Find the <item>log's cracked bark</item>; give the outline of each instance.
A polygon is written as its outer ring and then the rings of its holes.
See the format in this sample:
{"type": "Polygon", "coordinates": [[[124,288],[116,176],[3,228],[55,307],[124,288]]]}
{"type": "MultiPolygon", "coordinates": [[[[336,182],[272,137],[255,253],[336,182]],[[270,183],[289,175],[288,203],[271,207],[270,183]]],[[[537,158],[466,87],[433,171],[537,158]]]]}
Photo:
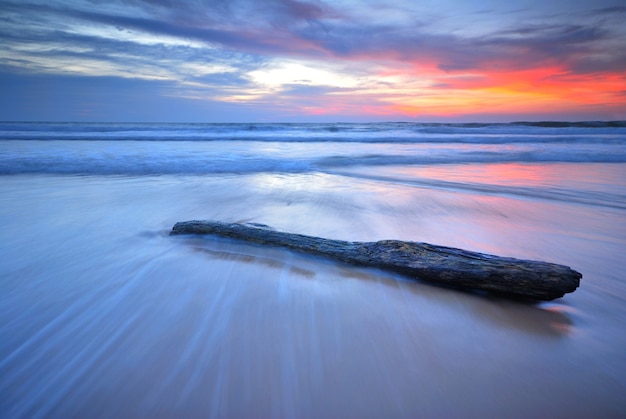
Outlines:
{"type": "Polygon", "coordinates": [[[566,266],[544,262],[502,257],[424,243],[393,240],[385,240],[374,242],[351,242],[308,236],[277,231],[262,224],[245,224],[195,220],[176,223],[169,235],[190,234],[210,234],[239,239],[260,244],[284,247],[303,252],[330,257],[347,263],[393,271],[415,279],[466,289],[481,290],[513,297],[534,300],[551,300],[562,297],[566,293],[573,292],[579,285],[582,275],[566,266]]]}

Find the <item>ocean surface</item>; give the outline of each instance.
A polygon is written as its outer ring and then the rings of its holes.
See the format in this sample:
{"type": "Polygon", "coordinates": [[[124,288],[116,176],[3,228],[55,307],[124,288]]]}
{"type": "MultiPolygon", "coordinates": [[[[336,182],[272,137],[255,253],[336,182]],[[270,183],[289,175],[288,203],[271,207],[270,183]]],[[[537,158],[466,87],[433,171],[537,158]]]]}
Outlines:
{"type": "Polygon", "coordinates": [[[0,418],[63,417],[292,417],[296,418],[465,417],[549,418],[624,417],[626,394],[626,122],[477,124],[112,124],[0,122],[0,418]],[[529,303],[447,289],[379,270],[355,267],[318,257],[213,237],[167,236],[174,222],[193,219],[262,223],[284,231],[344,240],[369,241],[388,239],[420,241],[507,256],[566,264],[583,274],[580,289],[553,302],[529,303]]]}

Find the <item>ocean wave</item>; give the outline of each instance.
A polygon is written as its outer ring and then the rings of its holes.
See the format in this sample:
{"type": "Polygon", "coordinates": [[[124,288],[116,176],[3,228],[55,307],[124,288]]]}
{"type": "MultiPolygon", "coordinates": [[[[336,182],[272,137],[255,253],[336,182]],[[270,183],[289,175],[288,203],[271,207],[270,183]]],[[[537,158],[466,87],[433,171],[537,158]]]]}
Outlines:
{"type": "Polygon", "coordinates": [[[197,156],[162,158],[147,158],[143,156],[120,156],[116,157],[96,156],[69,159],[62,156],[51,156],[34,158],[16,156],[12,158],[0,158],[0,175],[45,173],[50,174],[97,175],[144,175],[191,174],[241,174],[271,172],[278,173],[306,173],[314,170],[309,161],[303,160],[292,160],[261,158],[245,158],[231,159],[227,157],[207,159],[197,156]]]}
{"type": "Polygon", "coordinates": [[[303,124],[181,124],[43,123],[0,123],[0,140],[35,140],[44,141],[67,140],[91,141],[210,141],[301,142],[352,142],[375,143],[459,143],[482,144],[527,143],[539,142],[550,143],[574,143],[595,142],[626,143],[626,121],[608,122],[521,122],[506,124],[488,124],[476,123],[454,124],[397,123],[350,124],[346,123],[303,124]]]}
{"type": "Polygon", "coordinates": [[[302,173],[316,171],[321,172],[355,166],[422,165],[511,162],[626,163],[626,128],[603,125],[599,127],[574,126],[560,127],[528,126],[524,123],[510,124],[424,124],[402,123],[368,124],[156,124],[0,123],[0,174],[38,173],[93,174],[259,173],[264,172],[302,173]]]}
{"type": "Polygon", "coordinates": [[[507,152],[485,151],[474,151],[451,154],[437,154],[417,156],[397,155],[373,155],[351,156],[331,156],[317,160],[315,167],[326,168],[353,166],[418,165],[458,164],[473,163],[508,163],[512,162],[529,163],[626,163],[626,150],[619,153],[608,151],[599,151],[583,153],[540,150],[505,153],[507,152]]]}
{"type": "Polygon", "coordinates": [[[359,166],[364,167],[389,166],[416,166],[450,164],[477,164],[509,162],[534,163],[626,163],[626,153],[597,152],[593,153],[577,153],[547,152],[539,150],[514,153],[490,152],[491,151],[419,155],[379,154],[355,155],[334,155],[315,157],[294,157],[286,158],[266,156],[254,156],[242,153],[209,154],[201,152],[195,153],[191,152],[163,154],[120,152],[112,153],[104,149],[95,152],[57,153],[46,152],[25,154],[15,153],[0,153],[0,174],[48,173],[53,174],[153,175],[164,174],[206,174],[287,173],[332,172],[342,168],[359,166]]]}

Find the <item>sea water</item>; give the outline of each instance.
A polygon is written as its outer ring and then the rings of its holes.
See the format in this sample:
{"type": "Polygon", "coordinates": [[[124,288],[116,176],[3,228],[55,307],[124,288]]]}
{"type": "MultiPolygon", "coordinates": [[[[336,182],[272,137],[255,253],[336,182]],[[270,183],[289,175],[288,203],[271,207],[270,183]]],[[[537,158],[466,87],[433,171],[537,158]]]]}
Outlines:
{"type": "Polygon", "coordinates": [[[626,410],[626,256],[626,123],[413,124],[144,124],[0,123],[0,417],[30,417],[619,417],[626,410]],[[193,219],[263,223],[280,230],[336,239],[366,241],[393,239],[427,242],[514,257],[566,264],[584,274],[579,290],[555,301],[534,304],[446,289],[375,269],[359,268],[313,256],[213,237],[167,236],[174,222],[193,219]]]}

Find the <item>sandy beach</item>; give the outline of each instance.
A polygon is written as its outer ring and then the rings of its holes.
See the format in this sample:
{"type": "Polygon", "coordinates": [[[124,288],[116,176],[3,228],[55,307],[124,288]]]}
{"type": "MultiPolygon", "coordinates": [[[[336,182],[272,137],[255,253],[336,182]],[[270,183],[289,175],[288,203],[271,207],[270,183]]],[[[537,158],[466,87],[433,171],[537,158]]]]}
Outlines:
{"type": "Polygon", "coordinates": [[[384,188],[371,181],[327,175],[268,175],[204,177],[76,177],[23,175],[4,178],[0,189],[2,232],[2,404],[6,417],[45,416],[147,416],[278,417],[379,416],[549,417],[619,416],[624,400],[624,337],[620,321],[624,317],[623,248],[623,210],[591,206],[391,185],[384,188]],[[550,303],[526,304],[439,288],[373,269],[357,268],[320,258],[213,237],[169,237],[168,231],[177,220],[195,218],[263,222],[285,230],[344,239],[412,238],[523,258],[535,258],[569,264],[585,274],[579,291],[550,303]]]}

